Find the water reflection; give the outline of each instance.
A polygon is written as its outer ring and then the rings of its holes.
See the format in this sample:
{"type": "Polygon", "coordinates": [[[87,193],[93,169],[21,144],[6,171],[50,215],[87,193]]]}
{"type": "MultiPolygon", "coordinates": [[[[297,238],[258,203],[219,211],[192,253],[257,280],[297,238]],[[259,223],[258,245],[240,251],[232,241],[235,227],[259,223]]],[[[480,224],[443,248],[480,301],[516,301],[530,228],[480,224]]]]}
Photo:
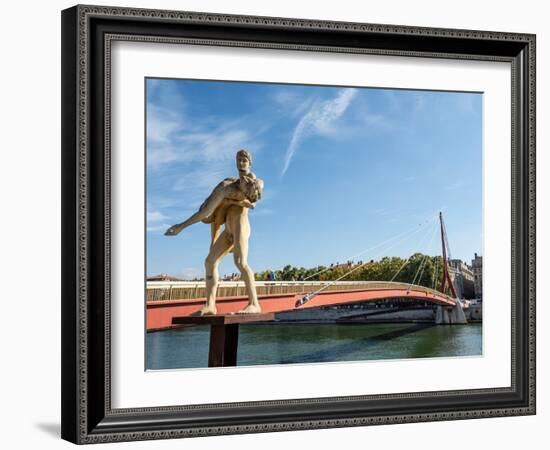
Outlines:
{"type": "MultiPolygon", "coordinates": [[[[447,326],[426,324],[257,324],[255,325],[240,325],[238,365],[286,364],[301,363],[437,357],[482,355],[481,324],[474,324],[447,326]]],[[[209,338],[209,326],[197,326],[197,327],[148,333],[146,339],[146,368],[151,369],[188,368],[207,367],[209,338]]]]}

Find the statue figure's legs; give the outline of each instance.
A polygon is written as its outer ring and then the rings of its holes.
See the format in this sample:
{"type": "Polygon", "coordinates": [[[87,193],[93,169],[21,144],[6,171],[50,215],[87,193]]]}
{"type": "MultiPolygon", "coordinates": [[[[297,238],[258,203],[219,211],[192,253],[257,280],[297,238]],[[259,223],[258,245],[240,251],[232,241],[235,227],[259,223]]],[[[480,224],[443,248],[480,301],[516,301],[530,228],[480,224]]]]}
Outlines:
{"type": "Polygon", "coordinates": [[[216,297],[219,280],[219,276],[218,267],[220,262],[231,250],[233,246],[232,239],[226,231],[223,231],[213,244],[205,261],[206,277],[206,305],[201,309],[200,314],[203,315],[215,315],[217,311],[216,306],[216,297]]]}
{"type": "Polygon", "coordinates": [[[248,243],[250,235],[250,227],[247,214],[240,214],[238,218],[235,222],[235,229],[233,230],[234,242],[233,253],[234,251],[234,262],[241,274],[241,276],[245,283],[249,300],[248,305],[238,313],[245,314],[261,313],[261,308],[257,298],[254,274],[248,264],[247,258],[248,256],[248,243]]]}
{"type": "Polygon", "coordinates": [[[229,189],[224,189],[224,187],[217,187],[202,205],[199,210],[183,222],[172,226],[165,232],[165,235],[170,236],[176,235],[186,228],[207,218],[213,214],[218,206],[222,203],[226,195],[228,195],[229,189]]]}

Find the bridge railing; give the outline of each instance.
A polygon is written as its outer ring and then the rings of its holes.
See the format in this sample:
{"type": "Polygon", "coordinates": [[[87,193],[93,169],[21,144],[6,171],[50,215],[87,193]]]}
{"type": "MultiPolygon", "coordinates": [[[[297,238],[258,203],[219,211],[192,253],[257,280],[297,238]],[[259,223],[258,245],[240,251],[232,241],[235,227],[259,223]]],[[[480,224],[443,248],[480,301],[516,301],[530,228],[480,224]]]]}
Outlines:
{"type": "MultiPolygon", "coordinates": [[[[423,286],[411,285],[407,283],[376,281],[354,281],[338,282],[331,284],[314,281],[303,282],[299,281],[278,281],[273,282],[256,282],[256,288],[258,296],[310,293],[323,288],[323,292],[363,290],[413,289],[439,296],[445,295],[440,292],[423,286]]],[[[173,301],[202,298],[206,296],[205,282],[147,282],[146,297],[147,302],[162,301],[173,301]]],[[[243,281],[234,282],[220,282],[217,293],[217,297],[229,297],[246,296],[246,288],[243,281]]]]}

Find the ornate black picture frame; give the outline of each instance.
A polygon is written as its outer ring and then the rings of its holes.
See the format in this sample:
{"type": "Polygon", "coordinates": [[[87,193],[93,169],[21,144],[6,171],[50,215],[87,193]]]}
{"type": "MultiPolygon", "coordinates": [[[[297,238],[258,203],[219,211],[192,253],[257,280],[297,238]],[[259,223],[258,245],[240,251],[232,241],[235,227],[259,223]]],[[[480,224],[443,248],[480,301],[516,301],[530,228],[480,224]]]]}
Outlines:
{"type": "Polygon", "coordinates": [[[535,414],[535,35],[320,21],[89,6],[76,6],[62,12],[62,437],[76,444],[322,428],[535,414]],[[110,195],[110,45],[115,40],[139,40],[147,42],[248,47],[252,48],[354,53],[510,62],[512,70],[512,174],[512,237],[512,358],[511,387],[503,388],[339,397],[128,409],[113,409],[111,405],[110,300],[110,216],[111,212],[110,195]]]}

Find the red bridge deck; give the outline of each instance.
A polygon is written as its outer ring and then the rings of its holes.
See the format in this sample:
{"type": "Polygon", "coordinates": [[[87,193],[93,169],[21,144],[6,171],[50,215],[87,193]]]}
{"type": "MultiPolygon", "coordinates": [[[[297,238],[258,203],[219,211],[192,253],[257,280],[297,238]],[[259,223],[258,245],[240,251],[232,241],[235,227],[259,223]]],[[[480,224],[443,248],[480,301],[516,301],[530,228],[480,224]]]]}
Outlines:
{"type": "MultiPolygon", "coordinates": [[[[455,300],[441,293],[419,286],[414,286],[410,289],[397,282],[395,288],[379,289],[363,289],[322,292],[303,305],[297,307],[296,302],[306,294],[302,293],[290,293],[258,296],[263,313],[276,313],[301,309],[313,308],[363,302],[377,301],[393,298],[407,298],[413,301],[425,301],[436,305],[455,306],[455,300]]],[[[198,312],[205,304],[205,298],[196,298],[181,300],[159,300],[147,302],[147,330],[150,331],[173,328],[172,319],[176,317],[189,316],[198,312]]],[[[248,300],[245,296],[219,297],[216,302],[218,314],[223,315],[236,313],[247,305],[248,300]]]]}

